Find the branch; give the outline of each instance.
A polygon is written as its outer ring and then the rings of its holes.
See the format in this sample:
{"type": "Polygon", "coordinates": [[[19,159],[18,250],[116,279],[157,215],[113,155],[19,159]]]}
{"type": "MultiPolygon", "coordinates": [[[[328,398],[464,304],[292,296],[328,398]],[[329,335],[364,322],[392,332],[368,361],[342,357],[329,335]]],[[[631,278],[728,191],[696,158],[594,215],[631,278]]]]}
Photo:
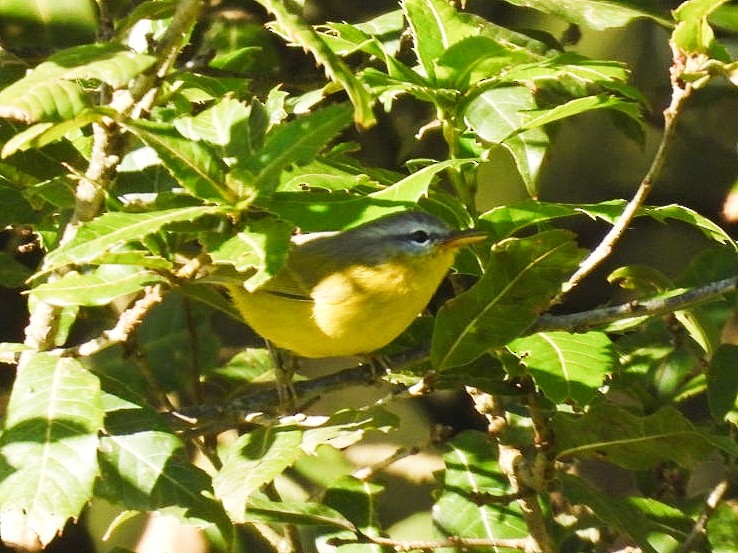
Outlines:
{"type": "MultiPolygon", "coordinates": [[[[555,330],[580,332],[620,320],[638,317],[654,317],[695,306],[728,293],[738,290],[738,277],[715,282],[669,297],[633,301],[626,304],[565,315],[543,315],[527,330],[526,334],[555,330]]],[[[279,401],[278,391],[271,386],[252,388],[244,394],[223,403],[185,407],[170,416],[186,423],[188,430],[199,432],[210,432],[214,430],[233,427],[249,420],[254,413],[271,413],[279,401]]],[[[360,364],[317,378],[293,383],[292,387],[297,396],[303,398],[314,397],[326,392],[351,386],[375,383],[378,374],[376,367],[370,364],[360,364]]],[[[414,365],[428,358],[428,350],[421,348],[390,357],[381,364],[395,370],[414,365]]],[[[390,394],[392,398],[418,395],[417,389],[427,385],[430,379],[422,379],[418,385],[403,388],[390,394]]]]}
{"type": "Polygon", "coordinates": [[[529,553],[535,553],[539,551],[535,543],[530,537],[520,538],[466,538],[453,536],[439,540],[399,540],[376,536],[369,536],[362,534],[353,539],[333,538],[327,542],[334,546],[353,544],[373,544],[391,548],[396,552],[407,552],[415,550],[431,551],[443,548],[455,547],[464,550],[471,548],[504,548],[517,549],[529,553]]]}
{"type": "Polygon", "coordinates": [[[727,480],[721,480],[715,487],[708,496],[705,503],[705,507],[703,512],[696,522],[690,533],[678,549],[676,553],[687,553],[693,550],[694,547],[703,536],[707,523],[730,486],[727,480]]]}
{"type": "Polygon", "coordinates": [[[90,356],[102,350],[115,345],[127,342],[133,333],[140,325],[148,312],[163,300],[160,284],[145,288],[144,295],[120,315],[117,323],[113,328],[104,331],[97,337],[75,347],[64,350],[64,356],[90,356]]]}
{"type": "Polygon", "coordinates": [[[617,321],[637,317],[653,317],[667,314],[692,307],[734,291],[738,290],[738,277],[734,277],[689,290],[674,296],[657,298],[645,300],[635,300],[625,304],[577,313],[562,315],[543,315],[528,329],[527,334],[538,332],[559,330],[581,332],[591,328],[602,326],[617,321]]]}
{"type": "Polygon", "coordinates": [[[561,291],[554,303],[560,301],[561,297],[570,291],[597,268],[611,253],[615,246],[632,222],[638,210],[645,202],[651,190],[653,183],[657,181],[663,170],[669,149],[673,143],[678,120],[683,111],[683,107],[692,90],[691,84],[681,81],[682,65],[675,50],[671,71],[672,93],[671,102],[664,112],[665,125],[660,144],[650,167],[633,197],[628,203],[610,230],[599,244],[580,265],[577,270],[562,287],[561,291]]]}

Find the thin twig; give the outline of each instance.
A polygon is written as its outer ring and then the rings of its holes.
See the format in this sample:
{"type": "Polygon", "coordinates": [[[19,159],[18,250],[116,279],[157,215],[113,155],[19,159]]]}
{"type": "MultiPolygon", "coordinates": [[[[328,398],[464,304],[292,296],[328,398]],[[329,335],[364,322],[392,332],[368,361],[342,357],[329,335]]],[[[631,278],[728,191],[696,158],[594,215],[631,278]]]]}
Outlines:
{"type": "Polygon", "coordinates": [[[721,480],[713,489],[708,496],[705,502],[705,507],[702,513],[694,525],[690,533],[675,553],[689,553],[699,540],[703,539],[705,530],[707,523],[725,494],[728,490],[729,484],[727,480],[721,480]]]}
{"type": "Polygon", "coordinates": [[[673,143],[678,121],[683,110],[684,103],[692,91],[691,85],[681,80],[681,71],[676,68],[683,67],[675,52],[671,74],[672,88],[671,102],[664,112],[664,131],[658,148],[651,165],[631,200],[627,203],[623,211],[615,222],[610,230],[599,244],[580,265],[577,270],[562,287],[561,292],[555,302],[560,300],[562,296],[578,285],[581,281],[595,270],[612,252],[616,244],[630,225],[640,207],[644,205],[653,185],[661,175],[670,149],[673,143]]]}
{"type": "Polygon", "coordinates": [[[642,300],[637,300],[624,304],[577,313],[562,315],[543,315],[528,329],[527,334],[538,332],[558,330],[581,332],[591,328],[599,327],[616,321],[638,317],[656,317],[695,306],[729,293],[734,292],[738,289],[738,276],[695,288],[674,296],[642,300]]]}
{"type": "Polygon", "coordinates": [[[391,538],[362,535],[354,539],[334,538],[329,540],[330,544],[336,546],[361,543],[366,544],[373,544],[391,548],[398,553],[416,550],[427,551],[433,551],[438,549],[452,547],[464,549],[473,548],[507,548],[520,550],[529,553],[536,553],[538,550],[535,543],[530,537],[518,538],[466,538],[453,536],[438,540],[398,540],[391,538]]]}
{"type": "Polygon", "coordinates": [[[142,297],[120,315],[116,325],[112,328],[101,333],[95,338],[72,348],[65,349],[63,353],[66,356],[76,356],[87,357],[112,346],[127,342],[133,333],[140,325],[148,312],[163,300],[161,285],[155,285],[146,288],[142,297]]]}

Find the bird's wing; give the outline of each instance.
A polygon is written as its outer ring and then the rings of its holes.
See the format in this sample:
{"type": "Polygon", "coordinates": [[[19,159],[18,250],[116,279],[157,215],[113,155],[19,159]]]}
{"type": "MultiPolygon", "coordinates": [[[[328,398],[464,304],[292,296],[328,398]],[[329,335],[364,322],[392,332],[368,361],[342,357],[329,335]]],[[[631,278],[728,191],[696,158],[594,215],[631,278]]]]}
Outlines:
{"type": "Polygon", "coordinates": [[[259,290],[281,298],[297,301],[313,302],[313,299],[310,294],[311,286],[301,277],[300,273],[288,265],[285,265],[276,276],[263,285],[259,290]]]}

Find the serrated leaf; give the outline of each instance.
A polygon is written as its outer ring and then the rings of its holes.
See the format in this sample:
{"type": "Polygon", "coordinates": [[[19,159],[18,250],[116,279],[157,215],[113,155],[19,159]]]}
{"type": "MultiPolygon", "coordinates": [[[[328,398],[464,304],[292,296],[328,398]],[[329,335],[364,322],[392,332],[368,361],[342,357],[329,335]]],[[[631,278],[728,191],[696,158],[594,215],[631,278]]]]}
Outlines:
{"type": "Polygon", "coordinates": [[[710,239],[722,244],[730,245],[734,250],[738,251],[738,243],[721,227],[709,219],[701,215],[692,209],[687,207],[676,204],[670,204],[665,206],[651,207],[645,207],[640,210],[639,213],[653,218],[658,221],[662,222],[667,219],[674,219],[688,224],[700,231],[705,236],[710,239]]]}
{"type": "Polygon", "coordinates": [[[465,15],[457,12],[451,4],[443,0],[402,0],[401,5],[409,24],[412,33],[414,49],[418,60],[425,71],[425,75],[432,81],[436,81],[435,63],[449,47],[465,38],[479,34],[481,29],[477,26],[470,23],[465,15]]]}
{"type": "Polygon", "coordinates": [[[97,306],[106,305],[116,298],[126,295],[136,293],[153,284],[167,282],[163,276],[149,271],[141,270],[134,272],[117,270],[112,272],[109,267],[103,267],[91,273],[81,274],[74,271],[68,272],[58,280],[35,287],[31,292],[37,299],[49,304],[62,307],[67,306],[97,306]]]}
{"type": "Polygon", "coordinates": [[[174,125],[181,135],[191,140],[201,140],[214,145],[225,147],[227,152],[234,156],[239,155],[245,157],[254,149],[250,135],[250,107],[232,97],[226,97],[207,109],[193,116],[180,117],[174,121],[174,125]]]}
{"type": "Polygon", "coordinates": [[[503,70],[516,63],[520,63],[533,59],[532,55],[519,48],[515,48],[502,44],[487,36],[472,36],[461,40],[445,50],[437,61],[435,70],[438,81],[443,86],[464,91],[474,84],[483,79],[497,77],[503,70]]]}
{"type": "Polygon", "coordinates": [[[732,553],[738,549],[738,518],[732,502],[722,501],[708,519],[706,530],[707,539],[709,543],[711,553],[732,553]]]}
{"type": "Polygon", "coordinates": [[[707,396],[710,413],[715,420],[722,421],[729,412],[738,410],[738,372],[736,368],[738,364],[738,346],[730,344],[722,344],[715,353],[710,361],[707,371],[707,396]]]}
{"type": "Polygon", "coordinates": [[[556,230],[541,233],[525,239],[509,239],[496,245],[492,252],[486,271],[482,277],[472,288],[446,303],[438,313],[431,344],[431,360],[439,371],[469,363],[491,349],[500,348],[525,331],[559,291],[562,283],[576,267],[583,256],[569,232],[556,230]]]}
{"type": "Polygon", "coordinates": [[[334,81],[341,85],[349,97],[354,109],[354,115],[353,119],[358,127],[369,128],[376,124],[376,119],[371,109],[375,101],[369,90],[365,86],[344,63],[323,41],[318,33],[311,28],[298,14],[289,10],[291,6],[280,1],[270,0],[256,0],[263,6],[277,19],[278,29],[283,35],[294,43],[302,47],[313,55],[318,63],[324,67],[327,75],[334,81]]]}
{"type": "Polygon", "coordinates": [[[548,136],[540,127],[521,132],[528,119],[527,111],[537,109],[532,91],[524,87],[507,86],[489,89],[476,96],[464,107],[462,115],[466,124],[481,140],[493,144],[500,144],[510,152],[529,193],[535,197],[537,189],[537,178],[549,145],[548,136]]]}
{"type": "Polygon", "coordinates": [[[356,531],[356,527],[338,512],[320,503],[302,502],[278,502],[257,498],[250,498],[247,503],[244,522],[262,522],[288,524],[292,524],[300,526],[309,526],[330,527],[352,531],[356,531]]]}
{"type": "Polygon", "coordinates": [[[255,221],[248,221],[236,235],[231,237],[213,236],[207,236],[204,241],[207,252],[214,264],[227,264],[233,266],[237,272],[243,273],[243,284],[248,291],[253,291],[270,278],[276,274],[283,264],[290,246],[290,238],[293,230],[293,226],[281,220],[270,218],[266,218],[255,221]]]}
{"type": "Polygon", "coordinates": [[[342,449],[359,441],[368,430],[377,430],[385,432],[400,425],[397,416],[380,407],[374,407],[370,409],[355,410],[343,409],[334,413],[324,422],[320,426],[305,430],[302,442],[302,449],[309,454],[314,454],[320,445],[329,445],[337,449],[342,449]]]}
{"type": "MultiPolygon", "coordinates": [[[[327,507],[332,508],[339,512],[359,528],[364,535],[378,535],[381,531],[378,513],[378,497],[384,489],[382,485],[349,475],[345,475],[334,481],[326,491],[322,501],[327,507]]],[[[368,549],[368,551],[376,551],[376,547],[368,549]]]]}
{"type": "Polygon", "coordinates": [[[244,168],[253,175],[253,181],[247,184],[262,193],[270,193],[278,184],[280,172],[293,164],[302,164],[313,160],[325,145],[351,122],[351,110],[345,103],[327,107],[307,114],[285,124],[280,125],[267,135],[262,147],[244,162],[244,168]]]}
{"type": "Polygon", "coordinates": [[[517,356],[537,385],[550,400],[559,404],[571,399],[581,406],[585,406],[594,398],[606,375],[616,367],[618,360],[611,341],[604,333],[590,332],[583,334],[576,334],[565,332],[542,332],[534,335],[517,339],[508,344],[508,348],[517,356]]]}
{"type": "MultiPolygon", "coordinates": [[[[515,233],[529,226],[543,222],[578,215],[585,215],[591,218],[605,221],[612,224],[622,212],[626,204],[625,200],[612,200],[594,204],[572,204],[539,202],[535,200],[526,200],[518,203],[494,208],[480,216],[480,220],[492,225],[493,237],[499,240],[515,233]]],[[[736,249],[738,245],[721,227],[692,209],[676,204],[671,204],[664,206],[642,206],[635,215],[639,217],[647,216],[661,222],[672,219],[689,224],[708,238],[722,244],[729,245],[736,249]]]]}
{"type": "Polygon", "coordinates": [[[143,213],[131,213],[109,212],[81,226],[74,238],[67,243],[47,254],[42,271],[47,272],[65,265],[90,263],[99,256],[109,253],[116,247],[126,242],[143,240],[146,236],[159,231],[171,223],[195,220],[200,217],[218,212],[219,208],[211,206],[194,206],[189,207],[143,213]]]}
{"type": "Polygon", "coordinates": [[[86,109],[73,118],[57,123],[38,123],[17,134],[5,143],[0,154],[4,159],[14,153],[32,148],[39,148],[61,139],[68,133],[86,126],[94,122],[100,121],[106,115],[106,110],[99,109],[86,109]]]}
{"type": "Polygon", "coordinates": [[[599,457],[630,470],[646,470],[663,461],[672,461],[682,466],[689,467],[702,460],[717,448],[734,455],[738,454],[738,445],[719,436],[713,436],[701,433],[674,407],[665,407],[648,416],[635,415],[624,409],[610,405],[597,405],[584,415],[577,417],[560,414],[554,418],[553,426],[556,437],[557,453],[558,458],[574,456],[599,457]]]}
{"type": "Polygon", "coordinates": [[[538,110],[529,113],[530,117],[515,131],[516,133],[541,127],[550,123],[580,114],[603,109],[615,110],[640,123],[643,118],[638,104],[611,95],[602,94],[594,96],[587,96],[574,99],[546,110],[538,110]]]}
{"type": "Polygon", "coordinates": [[[236,194],[226,185],[226,165],[207,143],[189,140],[177,132],[173,126],[167,124],[141,120],[130,120],[121,124],[127,130],[133,133],[156,152],[162,163],[176,180],[195,197],[207,200],[232,202],[236,199],[236,194]]]}
{"type": "Polygon", "coordinates": [[[0,446],[3,462],[0,466],[0,525],[23,525],[36,534],[43,545],[49,544],[70,518],[76,518],[92,496],[93,483],[98,474],[97,450],[98,436],[103,420],[98,379],[72,358],[59,358],[51,354],[39,353],[19,369],[11,395],[0,446]]]}
{"type": "Polygon", "coordinates": [[[487,539],[516,538],[528,535],[528,531],[516,503],[494,502],[495,496],[505,496],[513,491],[509,481],[499,468],[496,458],[495,449],[483,433],[474,431],[465,431],[450,440],[444,458],[446,469],[443,474],[443,481],[441,493],[432,510],[435,531],[445,537],[450,536],[487,539]],[[492,500],[488,502],[478,500],[488,495],[492,500]]]}
{"type": "Polygon", "coordinates": [[[644,551],[657,553],[648,541],[649,529],[647,520],[643,514],[624,499],[618,498],[594,488],[584,480],[570,474],[560,474],[559,479],[563,487],[563,494],[569,503],[581,505],[586,505],[607,528],[614,528],[631,537],[640,547],[644,551]]]}
{"type": "Polygon", "coordinates": [[[301,454],[302,430],[295,427],[266,427],[257,429],[242,436],[229,447],[224,459],[222,467],[213,479],[214,493],[220,499],[233,522],[246,522],[246,508],[252,494],[258,491],[260,487],[270,482],[287,468],[292,465],[301,454]]]}
{"type": "Polygon", "coordinates": [[[123,86],[153,65],[156,60],[153,56],[135,53],[121,46],[110,43],[99,43],[74,47],[54,54],[23,78],[0,91],[0,117],[15,119],[28,123],[43,121],[59,121],[73,118],[91,104],[87,95],[81,86],[71,81],[92,79],[101,81],[115,88],[123,86]]]}
{"type": "Polygon", "coordinates": [[[617,0],[514,0],[505,0],[510,3],[519,6],[530,8],[559,17],[569,22],[589,27],[598,30],[624,26],[631,21],[638,18],[650,18],[667,27],[670,23],[668,15],[658,10],[654,7],[644,6],[642,2],[637,2],[617,0]]]}
{"type": "Polygon", "coordinates": [[[184,523],[205,526],[216,523],[223,528],[229,524],[221,506],[213,499],[210,477],[190,462],[182,440],[170,430],[159,415],[146,406],[146,400],[131,389],[131,375],[126,372],[132,370],[130,366],[112,369],[105,366],[103,379],[106,393],[103,397],[106,410],[106,432],[101,441],[100,453],[102,477],[96,487],[96,495],[121,506],[139,511],[159,511],[176,517],[184,523]]]}
{"type": "Polygon", "coordinates": [[[278,192],[258,202],[263,207],[278,214],[283,218],[292,222],[305,232],[343,230],[396,212],[414,208],[420,200],[430,193],[432,184],[438,173],[448,169],[457,169],[476,162],[472,159],[455,159],[434,163],[417,171],[387,187],[367,195],[338,191],[327,193],[323,191],[299,192],[278,192]]]}

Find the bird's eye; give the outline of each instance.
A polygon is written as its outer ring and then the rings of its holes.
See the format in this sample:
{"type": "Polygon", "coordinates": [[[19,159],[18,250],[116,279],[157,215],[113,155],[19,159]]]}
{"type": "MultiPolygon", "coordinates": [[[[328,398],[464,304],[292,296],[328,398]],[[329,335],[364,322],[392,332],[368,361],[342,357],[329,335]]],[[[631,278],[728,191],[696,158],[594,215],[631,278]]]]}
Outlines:
{"type": "Polygon", "coordinates": [[[410,238],[414,243],[422,244],[428,242],[430,238],[430,236],[426,231],[422,230],[416,230],[410,234],[410,238]]]}

